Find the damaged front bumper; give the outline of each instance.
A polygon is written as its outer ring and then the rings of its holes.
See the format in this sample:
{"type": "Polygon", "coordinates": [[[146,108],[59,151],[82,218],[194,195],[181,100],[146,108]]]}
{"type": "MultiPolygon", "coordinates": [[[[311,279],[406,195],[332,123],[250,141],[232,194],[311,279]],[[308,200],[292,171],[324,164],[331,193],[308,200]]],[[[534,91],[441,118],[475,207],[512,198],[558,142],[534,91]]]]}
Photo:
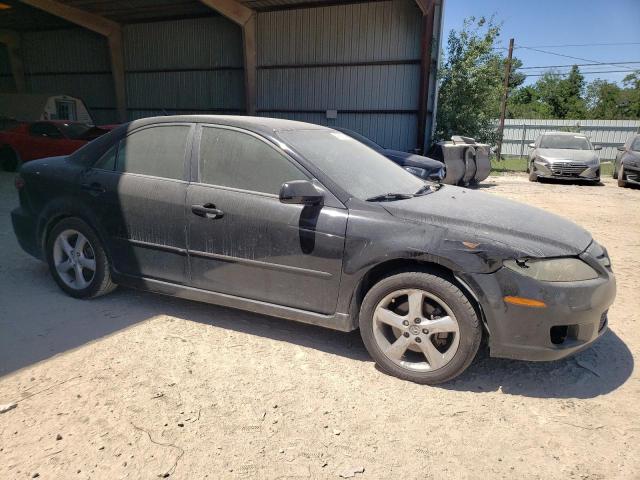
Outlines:
{"type": "Polygon", "coordinates": [[[463,279],[474,291],[480,302],[489,334],[490,356],[532,361],[548,361],[563,358],[586,348],[607,331],[607,312],[616,295],[616,282],[610,267],[605,267],[602,260],[588,251],[581,255],[582,259],[598,271],[599,278],[573,282],[542,282],[519,274],[504,267],[491,274],[467,274],[463,279]],[[541,308],[510,304],[503,299],[508,296],[521,297],[540,300],[545,306],[541,308]]]}

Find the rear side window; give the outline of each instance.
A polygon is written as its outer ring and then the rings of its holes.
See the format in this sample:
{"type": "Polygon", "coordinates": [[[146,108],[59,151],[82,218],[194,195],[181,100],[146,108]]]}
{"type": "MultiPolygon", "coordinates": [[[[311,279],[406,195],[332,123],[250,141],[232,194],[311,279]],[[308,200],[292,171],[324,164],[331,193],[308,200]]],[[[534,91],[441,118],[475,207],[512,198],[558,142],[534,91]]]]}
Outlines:
{"type": "Polygon", "coordinates": [[[288,181],[309,179],[309,178],[286,157],[268,144],[249,134],[233,130],[211,127],[203,127],[200,151],[200,181],[204,183],[270,194],[278,194],[283,183],[288,181]]]}
{"type": "Polygon", "coordinates": [[[173,179],[183,179],[184,162],[187,139],[190,127],[186,125],[169,125],[148,128],[135,132],[121,141],[117,156],[117,170],[124,173],[134,173],[173,179]]]}
{"type": "Polygon", "coordinates": [[[116,159],[118,148],[118,143],[109,148],[100,158],[94,165],[94,169],[95,168],[112,171],[115,170],[116,164],[116,159]]]}

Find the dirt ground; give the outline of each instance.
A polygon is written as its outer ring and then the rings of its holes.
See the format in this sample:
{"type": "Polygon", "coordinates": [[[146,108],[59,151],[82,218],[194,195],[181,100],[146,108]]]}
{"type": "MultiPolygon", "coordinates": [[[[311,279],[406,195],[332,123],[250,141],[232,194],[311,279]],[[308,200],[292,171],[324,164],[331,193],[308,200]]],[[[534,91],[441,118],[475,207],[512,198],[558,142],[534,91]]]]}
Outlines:
{"type": "Polygon", "coordinates": [[[526,202],[568,217],[589,229],[609,250],[618,279],[618,297],[610,313],[610,330],[594,347],[573,358],[551,363],[531,363],[492,359],[482,352],[466,373],[453,382],[439,387],[420,386],[392,378],[375,369],[357,333],[347,334],[207,305],[123,289],[94,301],[80,301],[64,296],[48,275],[46,266],[23,253],[15,241],[8,214],[17,201],[10,174],[0,174],[0,405],[17,401],[17,407],[0,415],[0,478],[82,479],[225,478],[353,478],[372,479],[490,478],[575,479],[640,478],[640,376],[634,367],[640,348],[640,189],[618,189],[609,178],[603,186],[530,184],[524,176],[491,177],[483,186],[483,191],[526,202]]]}

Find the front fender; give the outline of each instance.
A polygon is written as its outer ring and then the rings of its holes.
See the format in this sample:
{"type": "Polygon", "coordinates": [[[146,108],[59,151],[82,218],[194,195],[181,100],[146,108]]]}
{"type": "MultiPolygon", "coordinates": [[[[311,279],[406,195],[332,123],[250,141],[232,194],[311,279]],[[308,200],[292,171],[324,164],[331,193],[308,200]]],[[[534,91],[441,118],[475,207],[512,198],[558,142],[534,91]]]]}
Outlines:
{"type": "Polygon", "coordinates": [[[370,211],[362,212],[350,210],[345,245],[342,282],[337,311],[345,313],[350,311],[351,301],[364,277],[373,269],[384,264],[394,265],[403,262],[429,263],[441,266],[455,274],[459,272],[467,273],[492,273],[501,267],[503,258],[507,255],[505,246],[489,239],[483,239],[476,235],[466,234],[445,227],[406,221],[393,216],[382,210],[374,214],[370,211]]]}

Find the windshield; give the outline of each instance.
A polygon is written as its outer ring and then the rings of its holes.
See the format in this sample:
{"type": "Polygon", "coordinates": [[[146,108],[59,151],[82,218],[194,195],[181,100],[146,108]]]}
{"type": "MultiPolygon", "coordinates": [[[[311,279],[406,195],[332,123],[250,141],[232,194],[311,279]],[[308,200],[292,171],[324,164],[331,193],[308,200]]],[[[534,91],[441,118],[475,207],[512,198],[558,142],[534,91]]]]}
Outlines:
{"type": "Polygon", "coordinates": [[[92,127],[89,125],[81,123],[62,123],[64,124],[59,124],[59,126],[66,136],[71,139],[82,139],[85,135],[92,127]]]}
{"type": "Polygon", "coordinates": [[[633,151],[640,152],[640,136],[636,138],[631,146],[631,150],[633,151]]]}
{"type": "Polygon", "coordinates": [[[539,148],[556,149],[585,150],[592,150],[591,144],[586,137],[578,135],[544,135],[541,140],[539,148]]]}
{"type": "Polygon", "coordinates": [[[346,129],[337,129],[346,134],[360,142],[377,151],[385,149],[379,145],[368,138],[354,131],[346,129]]]}
{"type": "Polygon", "coordinates": [[[356,198],[363,200],[388,193],[414,194],[425,187],[425,182],[421,180],[367,146],[343,133],[331,130],[291,130],[278,133],[291,147],[321,170],[336,184],[356,198]]]}

